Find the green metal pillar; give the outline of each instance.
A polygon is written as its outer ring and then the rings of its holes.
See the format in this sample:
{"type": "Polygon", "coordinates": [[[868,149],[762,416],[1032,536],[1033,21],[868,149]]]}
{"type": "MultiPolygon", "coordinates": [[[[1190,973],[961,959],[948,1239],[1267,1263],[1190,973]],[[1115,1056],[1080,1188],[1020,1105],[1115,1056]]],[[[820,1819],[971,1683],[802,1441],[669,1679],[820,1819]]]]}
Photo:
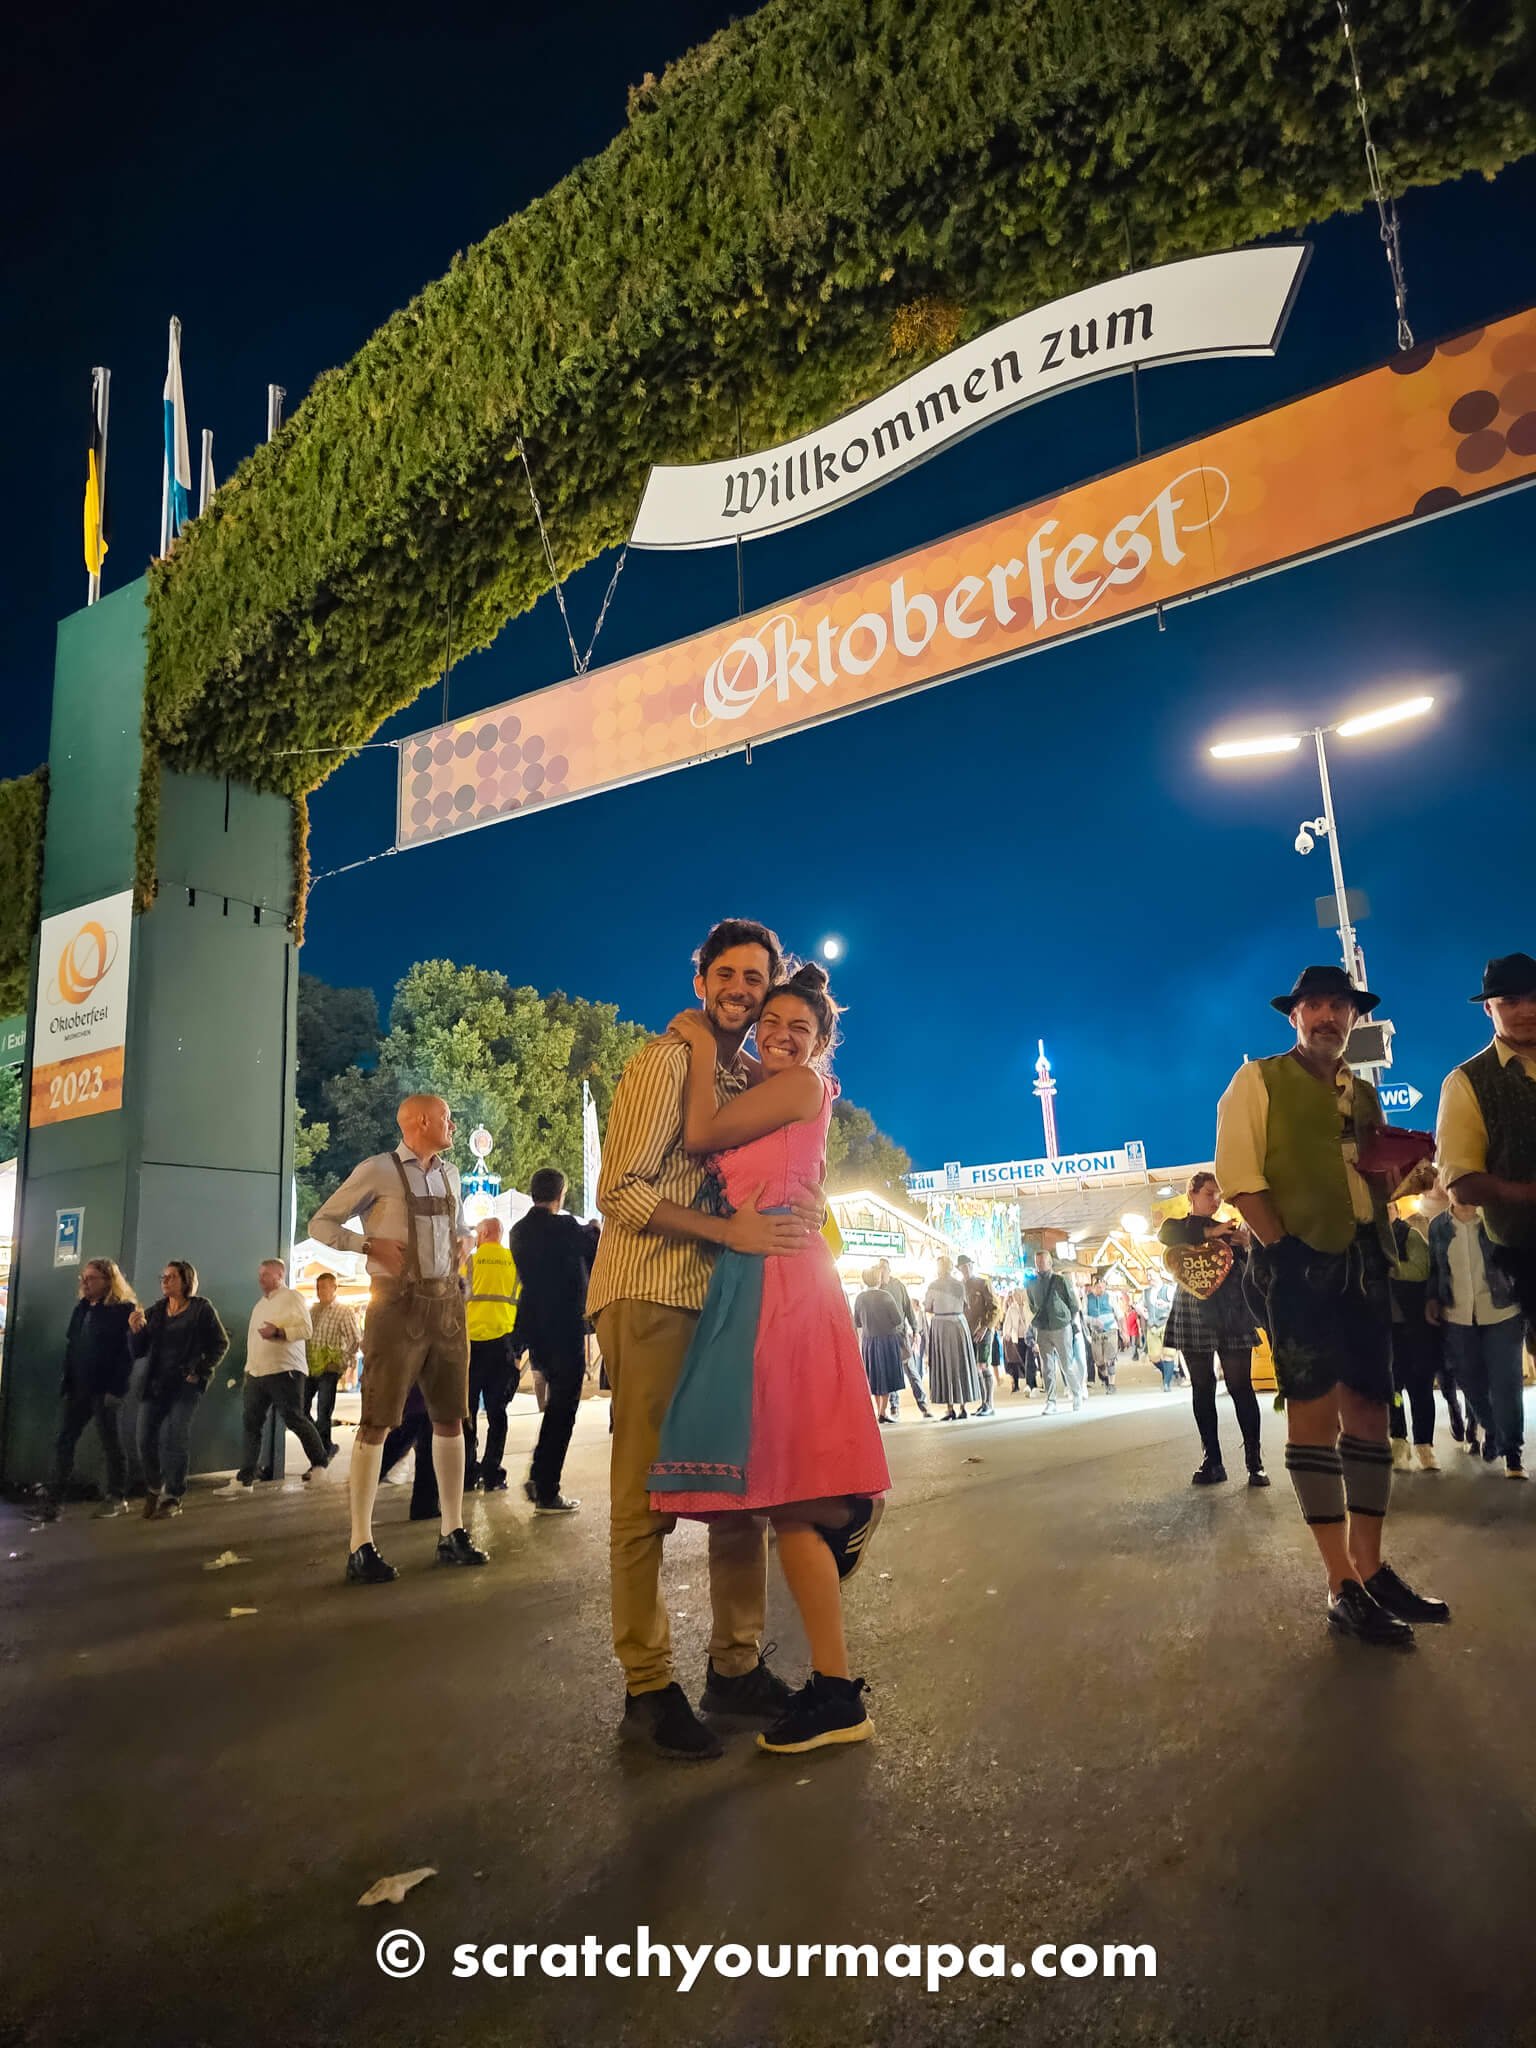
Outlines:
{"type": "MultiPolygon", "coordinates": [[[[83,1207],[82,1255],[115,1257],[145,1301],[155,1298],[166,1258],[190,1259],[234,1342],[202,1405],[192,1436],[194,1471],[222,1470],[238,1461],[241,1370],[259,1260],[291,1250],[296,986],[292,804],[215,778],[159,771],[154,907],[134,919],[122,1109],[41,1127],[26,1136],[20,1161],[17,1241],[0,1401],[0,1471],[9,1484],[45,1479],[51,1462],[64,1331],[77,1294],[78,1266],[54,1266],[56,1213],[83,1207]]],[[[129,887],[134,879],[144,680],[144,585],[141,581],[60,623],[56,664],[42,914],[50,917],[129,887]]],[[[79,1444],[77,1474],[97,1477],[97,1450],[90,1431],[79,1444]]]]}

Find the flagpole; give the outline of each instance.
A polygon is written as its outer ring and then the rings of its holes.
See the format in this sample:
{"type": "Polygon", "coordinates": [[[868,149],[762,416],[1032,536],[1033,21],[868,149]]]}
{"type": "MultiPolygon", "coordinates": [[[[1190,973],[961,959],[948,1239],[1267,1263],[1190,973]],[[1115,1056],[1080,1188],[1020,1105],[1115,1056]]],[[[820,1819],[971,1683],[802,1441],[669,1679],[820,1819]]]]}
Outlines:
{"type": "MultiPolygon", "coordinates": [[[[106,523],[105,507],[106,501],[107,447],[111,372],[109,368],[99,367],[92,369],[94,409],[97,419],[101,451],[98,472],[97,540],[99,545],[106,523]]],[[[100,568],[88,574],[88,606],[98,602],[101,594],[100,568]]]]}
{"type": "Polygon", "coordinates": [[[202,431],[202,448],[199,505],[199,515],[206,513],[215,488],[212,463],[213,431],[205,427],[202,431]]]}

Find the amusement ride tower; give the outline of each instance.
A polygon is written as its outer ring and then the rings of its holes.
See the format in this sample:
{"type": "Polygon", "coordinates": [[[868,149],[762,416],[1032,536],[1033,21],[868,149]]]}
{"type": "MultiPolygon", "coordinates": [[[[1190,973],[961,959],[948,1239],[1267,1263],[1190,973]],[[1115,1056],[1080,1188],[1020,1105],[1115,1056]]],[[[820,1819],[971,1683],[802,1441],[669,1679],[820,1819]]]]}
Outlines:
{"type": "Polygon", "coordinates": [[[1044,1054],[1043,1040],[1038,1042],[1039,1054],[1036,1064],[1036,1079],[1033,1089],[1040,1101],[1047,1159],[1054,1161],[1059,1157],[1055,1110],[1056,1086],[1048,1059],[1044,1054]]]}

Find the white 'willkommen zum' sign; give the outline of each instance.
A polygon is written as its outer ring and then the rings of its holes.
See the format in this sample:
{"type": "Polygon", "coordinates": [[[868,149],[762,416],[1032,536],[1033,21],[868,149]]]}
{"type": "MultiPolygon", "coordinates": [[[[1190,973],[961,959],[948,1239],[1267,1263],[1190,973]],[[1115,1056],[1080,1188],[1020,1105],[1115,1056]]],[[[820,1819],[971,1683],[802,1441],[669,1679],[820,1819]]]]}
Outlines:
{"type": "Polygon", "coordinates": [[[654,467],[649,474],[631,539],[635,547],[690,550],[726,544],[803,523],[890,480],[982,426],[1060,390],[1139,366],[1219,356],[1272,355],[1280,340],[1309,251],[1304,245],[1230,252],[1176,262],[1097,285],[1004,323],[827,426],[757,455],[689,466],[654,467]]]}

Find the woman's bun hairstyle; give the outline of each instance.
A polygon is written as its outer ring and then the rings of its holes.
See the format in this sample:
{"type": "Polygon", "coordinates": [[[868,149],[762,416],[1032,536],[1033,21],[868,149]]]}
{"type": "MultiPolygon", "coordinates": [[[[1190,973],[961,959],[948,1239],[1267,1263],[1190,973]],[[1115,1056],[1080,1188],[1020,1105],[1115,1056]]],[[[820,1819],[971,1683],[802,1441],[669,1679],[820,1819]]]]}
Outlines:
{"type": "Polygon", "coordinates": [[[838,1021],[843,1011],[830,993],[829,977],[825,968],[816,959],[799,962],[786,962],[786,974],[771,987],[764,999],[763,1009],[777,997],[786,995],[793,996],[806,1003],[816,1016],[823,1044],[817,1057],[819,1061],[828,1057],[839,1041],[838,1021]]]}

